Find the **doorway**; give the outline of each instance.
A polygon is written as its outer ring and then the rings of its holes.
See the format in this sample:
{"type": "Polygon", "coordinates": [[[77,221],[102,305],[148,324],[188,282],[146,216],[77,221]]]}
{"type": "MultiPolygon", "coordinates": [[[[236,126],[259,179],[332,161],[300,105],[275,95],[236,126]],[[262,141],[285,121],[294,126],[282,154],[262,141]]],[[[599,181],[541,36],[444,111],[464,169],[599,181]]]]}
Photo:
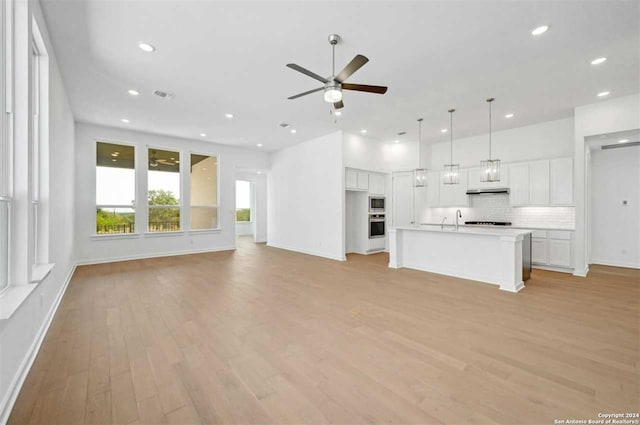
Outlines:
{"type": "Polygon", "coordinates": [[[256,225],[255,190],[255,186],[253,182],[245,180],[236,180],[235,184],[236,196],[236,208],[235,212],[236,222],[236,236],[251,236],[255,241],[256,225]]]}

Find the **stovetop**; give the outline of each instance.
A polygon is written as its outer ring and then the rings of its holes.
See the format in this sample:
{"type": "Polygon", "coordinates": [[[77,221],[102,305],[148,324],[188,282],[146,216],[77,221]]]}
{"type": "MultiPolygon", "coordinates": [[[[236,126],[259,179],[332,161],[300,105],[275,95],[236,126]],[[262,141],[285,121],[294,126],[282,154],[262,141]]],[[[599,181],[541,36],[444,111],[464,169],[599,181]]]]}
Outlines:
{"type": "Polygon", "coordinates": [[[467,225],[482,225],[503,226],[509,226],[513,223],[509,222],[499,221],[465,221],[466,226],[467,225]]]}

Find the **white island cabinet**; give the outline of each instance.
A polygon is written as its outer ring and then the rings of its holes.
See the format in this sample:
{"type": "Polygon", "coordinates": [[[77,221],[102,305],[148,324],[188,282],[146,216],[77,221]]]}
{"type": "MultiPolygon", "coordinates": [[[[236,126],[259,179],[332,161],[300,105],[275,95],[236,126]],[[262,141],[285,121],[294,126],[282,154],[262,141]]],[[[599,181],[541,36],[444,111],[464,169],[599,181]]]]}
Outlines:
{"type": "Polygon", "coordinates": [[[404,226],[394,227],[389,230],[389,251],[390,257],[389,268],[409,268],[499,285],[500,289],[511,292],[517,292],[524,288],[523,275],[523,240],[530,231],[513,229],[493,229],[460,227],[456,232],[452,227],[429,226],[404,226]]]}

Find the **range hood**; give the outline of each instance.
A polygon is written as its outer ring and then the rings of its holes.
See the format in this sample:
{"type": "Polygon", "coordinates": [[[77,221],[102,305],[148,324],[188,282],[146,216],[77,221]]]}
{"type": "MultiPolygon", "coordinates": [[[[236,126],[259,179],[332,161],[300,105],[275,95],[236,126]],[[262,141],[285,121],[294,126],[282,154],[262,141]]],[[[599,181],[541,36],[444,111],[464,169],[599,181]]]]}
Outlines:
{"type": "Polygon", "coordinates": [[[472,189],[468,189],[466,193],[468,195],[481,195],[504,194],[508,194],[510,193],[510,189],[506,187],[501,187],[503,188],[492,188],[472,189]]]}

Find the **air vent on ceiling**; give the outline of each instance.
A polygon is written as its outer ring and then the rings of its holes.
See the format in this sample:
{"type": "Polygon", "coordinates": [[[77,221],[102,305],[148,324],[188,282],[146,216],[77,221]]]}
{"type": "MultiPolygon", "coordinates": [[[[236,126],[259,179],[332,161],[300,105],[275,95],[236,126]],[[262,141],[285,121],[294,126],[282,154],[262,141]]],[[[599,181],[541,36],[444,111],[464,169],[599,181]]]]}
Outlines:
{"type": "Polygon", "coordinates": [[[176,96],[173,94],[158,90],[157,90],[153,93],[157,96],[166,100],[171,100],[176,96]]]}
{"type": "Polygon", "coordinates": [[[601,147],[602,150],[631,147],[640,145],[640,141],[635,141],[637,142],[616,143],[618,144],[605,145],[601,147]]]}
{"type": "Polygon", "coordinates": [[[406,131],[400,131],[402,132],[398,132],[397,135],[400,136],[405,135],[406,133],[406,131]]]}
{"type": "Polygon", "coordinates": [[[280,127],[285,128],[289,128],[291,125],[287,123],[282,123],[281,122],[280,127]]]}

